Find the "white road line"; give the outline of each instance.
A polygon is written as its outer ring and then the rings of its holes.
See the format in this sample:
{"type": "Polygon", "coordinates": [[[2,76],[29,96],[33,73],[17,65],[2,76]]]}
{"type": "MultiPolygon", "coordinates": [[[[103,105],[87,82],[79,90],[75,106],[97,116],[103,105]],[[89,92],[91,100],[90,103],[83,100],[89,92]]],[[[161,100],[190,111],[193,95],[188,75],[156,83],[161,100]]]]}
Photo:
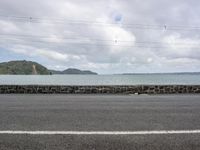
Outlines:
{"type": "Polygon", "coordinates": [[[149,135],[166,134],[199,134],[200,132],[200,130],[170,130],[152,131],[14,131],[8,130],[6,131],[0,131],[0,134],[20,134],[37,135],[149,135]]]}

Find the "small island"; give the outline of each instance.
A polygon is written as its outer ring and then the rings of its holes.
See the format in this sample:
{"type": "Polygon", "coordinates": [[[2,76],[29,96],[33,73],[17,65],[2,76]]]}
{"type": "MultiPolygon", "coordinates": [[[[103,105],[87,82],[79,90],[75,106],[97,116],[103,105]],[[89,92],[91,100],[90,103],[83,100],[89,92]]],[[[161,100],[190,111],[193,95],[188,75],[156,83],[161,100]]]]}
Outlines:
{"type": "Polygon", "coordinates": [[[91,75],[97,75],[97,73],[87,70],[81,70],[73,68],[69,68],[63,71],[50,70],[51,73],[54,74],[83,74],[88,75],[86,74],[91,75]]]}

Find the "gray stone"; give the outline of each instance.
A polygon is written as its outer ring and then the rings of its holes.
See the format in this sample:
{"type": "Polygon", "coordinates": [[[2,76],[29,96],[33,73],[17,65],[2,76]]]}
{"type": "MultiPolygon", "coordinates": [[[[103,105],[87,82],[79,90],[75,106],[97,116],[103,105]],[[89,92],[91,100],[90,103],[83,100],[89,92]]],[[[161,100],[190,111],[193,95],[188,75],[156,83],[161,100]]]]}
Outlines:
{"type": "Polygon", "coordinates": [[[45,85],[0,85],[0,94],[23,94],[21,93],[28,94],[53,94],[55,93],[60,94],[58,93],[67,94],[132,94],[136,93],[141,94],[176,94],[180,93],[180,94],[184,93],[191,94],[200,94],[200,85],[134,85],[130,86],[130,85],[125,86],[127,85],[119,86],[121,85],[99,86],[59,86],[51,85],[53,86],[45,85]]]}

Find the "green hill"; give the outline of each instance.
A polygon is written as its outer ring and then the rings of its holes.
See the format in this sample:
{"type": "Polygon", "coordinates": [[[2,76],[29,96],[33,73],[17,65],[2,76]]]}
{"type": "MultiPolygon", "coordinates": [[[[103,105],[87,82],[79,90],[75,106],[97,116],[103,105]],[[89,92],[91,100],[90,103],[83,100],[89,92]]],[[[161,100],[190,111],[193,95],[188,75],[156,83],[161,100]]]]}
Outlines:
{"type": "Polygon", "coordinates": [[[81,70],[73,68],[69,68],[63,71],[61,71],[49,70],[53,73],[51,74],[75,74],[90,75],[97,75],[97,73],[87,70],[81,70]]]}
{"type": "Polygon", "coordinates": [[[30,61],[26,61],[24,60],[22,61],[13,61],[0,63],[0,74],[7,74],[24,75],[29,75],[33,74],[46,75],[50,74],[50,71],[45,67],[35,62],[30,61]]]}

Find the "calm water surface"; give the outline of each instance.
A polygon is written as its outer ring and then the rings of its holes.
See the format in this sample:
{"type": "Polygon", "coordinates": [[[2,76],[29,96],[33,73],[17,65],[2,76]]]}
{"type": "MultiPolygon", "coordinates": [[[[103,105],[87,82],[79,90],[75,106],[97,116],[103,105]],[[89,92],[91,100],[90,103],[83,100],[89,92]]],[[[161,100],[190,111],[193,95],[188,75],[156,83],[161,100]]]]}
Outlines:
{"type": "Polygon", "coordinates": [[[148,74],[144,75],[0,75],[0,84],[6,84],[25,85],[30,84],[49,85],[129,85],[150,84],[196,84],[194,85],[200,84],[200,74],[148,74]]]}

